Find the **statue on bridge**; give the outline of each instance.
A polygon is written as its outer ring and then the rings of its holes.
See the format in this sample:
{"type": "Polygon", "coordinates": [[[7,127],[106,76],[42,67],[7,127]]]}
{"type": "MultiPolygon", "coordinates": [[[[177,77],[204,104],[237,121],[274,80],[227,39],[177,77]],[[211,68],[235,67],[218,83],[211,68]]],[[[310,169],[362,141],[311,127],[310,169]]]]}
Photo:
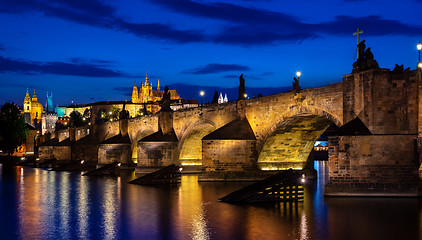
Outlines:
{"type": "Polygon", "coordinates": [[[375,59],[370,47],[366,48],[365,40],[362,40],[358,45],[358,55],[359,57],[355,63],[353,63],[353,69],[352,73],[366,70],[379,68],[379,66],[376,60],[375,59]]]}
{"type": "Polygon", "coordinates": [[[246,99],[245,93],[246,95],[245,88],[245,80],[243,76],[243,72],[239,77],[239,93],[238,100],[242,100],[246,99]]]}
{"type": "Polygon", "coordinates": [[[218,103],[218,97],[219,99],[218,93],[218,92],[219,91],[215,90],[211,103],[213,104],[214,103],[218,103]]]}
{"type": "Polygon", "coordinates": [[[292,85],[293,89],[292,91],[296,93],[298,93],[301,89],[299,83],[299,79],[295,77],[293,77],[293,80],[292,85]]]}
{"type": "Polygon", "coordinates": [[[161,110],[159,111],[166,111],[171,110],[170,105],[171,93],[170,95],[169,89],[167,85],[165,85],[163,96],[161,102],[161,110]]]}
{"type": "Polygon", "coordinates": [[[123,104],[123,108],[122,110],[119,114],[119,119],[128,119],[130,115],[128,110],[125,109],[125,103],[123,104]]]}

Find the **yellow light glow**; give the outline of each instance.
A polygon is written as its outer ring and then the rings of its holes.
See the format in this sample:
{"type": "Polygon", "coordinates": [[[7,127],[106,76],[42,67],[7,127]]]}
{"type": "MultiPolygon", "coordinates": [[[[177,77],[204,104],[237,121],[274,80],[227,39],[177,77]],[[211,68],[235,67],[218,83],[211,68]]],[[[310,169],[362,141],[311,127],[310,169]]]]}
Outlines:
{"type": "Polygon", "coordinates": [[[198,165],[202,165],[202,163],[189,162],[185,162],[180,164],[183,166],[191,166],[198,165]]]}
{"type": "Polygon", "coordinates": [[[421,69],[422,69],[422,62],[419,62],[418,64],[418,68],[421,69]]]}
{"type": "Polygon", "coordinates": [[[299,70],[296,72],[296,76],[299,77],[301,76],[301,72],[299,70]]]}
{"type": "Polygon", "coordinates": [[[205,95],[205,92],[204,91],[200,91],[200,95],[201,97],[205,95]]]}
{"type": "Polygon", "coordinates": [[[422,45],[420,41],[417,45],[418,52],[419,51],[421,51],[422,49],[422,45]]]}

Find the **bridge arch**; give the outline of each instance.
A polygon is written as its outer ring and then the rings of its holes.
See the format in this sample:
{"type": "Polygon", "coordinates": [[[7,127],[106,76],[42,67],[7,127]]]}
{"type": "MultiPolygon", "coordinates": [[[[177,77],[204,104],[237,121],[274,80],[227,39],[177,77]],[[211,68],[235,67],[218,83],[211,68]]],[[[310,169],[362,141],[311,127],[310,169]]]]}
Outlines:
{"type": "Polygon", "coordinates": [[[208,134],[216,130],[217,129],[216,124],[210,121],[202,120],[189,125],[186,129],[179,142],[179,160],[182,165],[202,165],[202,138],[208,134]]]}
{"type": "Polygon", "coordinates": [[[154,133],[156,131],[151,127],[145,127],[140,129],[131,135],[130,138],[132,143],[131,147],[132,153],[132,161],[135,163],[137,163],[138,155],[137,145],[138,147],[138,141],[143,138],[154,133]]]}
{"type": "Polygon", "coordinates": [[[342,123],[336,117],[323,110],[319,109],[302,106],[298,106],[290,109],[283,113],[272,125],[263,139],[258,140],[257,147],[259,153],[257,163],[259,168],[263,170],[277,170],[293,168],[294,169],[300,169],[307,168],[309,163],[308,158],[313,148],[315,141],[324,133],[327,128],[333,124],[339,125],[342,123]]]}

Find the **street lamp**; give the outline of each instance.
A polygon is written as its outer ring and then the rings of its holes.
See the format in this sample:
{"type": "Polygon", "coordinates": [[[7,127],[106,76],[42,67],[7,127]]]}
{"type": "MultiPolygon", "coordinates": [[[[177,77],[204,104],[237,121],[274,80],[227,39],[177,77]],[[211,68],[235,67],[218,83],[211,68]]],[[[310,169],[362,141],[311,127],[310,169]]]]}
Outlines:
{"type": "Polygon", "coordinates": [[[247,98],[247,94],[245,92],[244,97],[245,100],[247,98]]]}
{"type": "Polygon", "coordinates": [[[417,45],[417,49],[419,53],[419,62],[421,62],[420,55],[422,49],[422,45],[420,41],[417,45]]]}
{"type": "Polygon", "coordinates": [[[301,75],[301,72],[298,70],[296,73],[297,78],[298,76],[298,81],[301,75]]]}
{"type": "Polygon", "coordinates": [[[205,92],[204,91],[200,91],[201,101],[201,108],[203,105],[203,98],[205,94],[205,92]]]}

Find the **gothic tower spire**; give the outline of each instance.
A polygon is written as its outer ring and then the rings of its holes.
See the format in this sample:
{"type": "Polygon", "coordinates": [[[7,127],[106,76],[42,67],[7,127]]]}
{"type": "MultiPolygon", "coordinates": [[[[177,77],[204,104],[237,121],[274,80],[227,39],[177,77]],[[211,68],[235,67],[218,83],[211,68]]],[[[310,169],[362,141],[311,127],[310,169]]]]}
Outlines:
{"type": "Polygon", "coordinates": [[[133,103],[137,103],[138,101],[138,92],[136,84],[136,79],[135,77],[134,84],[132,94],[132,101],[133,103]]]}

